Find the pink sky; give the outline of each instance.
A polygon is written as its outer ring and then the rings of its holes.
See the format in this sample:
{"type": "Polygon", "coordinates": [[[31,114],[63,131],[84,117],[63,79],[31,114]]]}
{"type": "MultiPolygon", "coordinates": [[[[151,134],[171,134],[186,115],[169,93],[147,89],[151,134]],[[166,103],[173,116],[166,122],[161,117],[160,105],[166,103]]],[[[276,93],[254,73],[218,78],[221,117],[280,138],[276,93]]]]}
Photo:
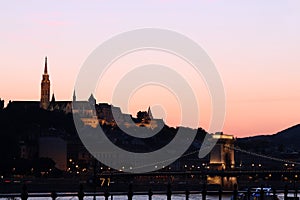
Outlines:
{"type": "MultiPolygon", "coordinates": [[[[11,0],[1,4],[0,12],[1,31],[0,62],[1,71],[0,76],[0,98],[4,99],[6,103],[10,100],[39,100],[41,75],[43,71],[44,57],[48,55],[48,60],[51,83],[51,89],[55,94],[57,100],[70,100],[77,75],[83,63],[90,53],[100,44],[114,35],[133,29],[148,27],[164,28],[176,31],[187,36],[198,43],[204,49],[214,62],[222,78],[226,94],[227,105],[225,121],[223,131],[228,134],[233,134],[240,137],[258,134],[269,134],[274,133],[300,122],[300,76],[300,24],[300,2],[295,0],[281,1],[218,1],[133,1],[129,3],[117,1],[100,1],[92,0],[83,2],[79,1],[42,1],[33,0],[24,2],[11,0]]],[[[130,101],[128,111],[133,114],[142,109],[146,110],[149,104],[162,104],[167,111],[165,115],[156,105],[157,112],[162,115],[171,126],[181,122],[179,108],[171,94],[161,89],[156,88],[164,98],[158,98],[148,93],[155,88],[144,87],[135,93],[130,101]]],[[[211,108],[209,96],[203,84],[199,82],[199,91],[196,95],[201,109],[200,125],[205,128],[209,126],[211,108]]],[[[96,96],[99,101],[110,102],[109,95],[103,97],[98,92],[96,96]]]]}

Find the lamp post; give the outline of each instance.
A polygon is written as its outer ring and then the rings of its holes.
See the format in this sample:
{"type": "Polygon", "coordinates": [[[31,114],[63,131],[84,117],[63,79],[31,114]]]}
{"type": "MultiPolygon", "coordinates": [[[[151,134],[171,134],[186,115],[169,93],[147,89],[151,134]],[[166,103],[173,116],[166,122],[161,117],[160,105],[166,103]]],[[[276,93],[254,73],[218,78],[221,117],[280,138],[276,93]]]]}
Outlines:
{"type": "Polygon", "coordinates": [[[93,168],[93,179],[94,189],[94,193],[93,200],[96,200],[96,196],[97,184],[97,168],[96,170],[97,166],[97,161],[98,160],[94,159],[93,168]]]}

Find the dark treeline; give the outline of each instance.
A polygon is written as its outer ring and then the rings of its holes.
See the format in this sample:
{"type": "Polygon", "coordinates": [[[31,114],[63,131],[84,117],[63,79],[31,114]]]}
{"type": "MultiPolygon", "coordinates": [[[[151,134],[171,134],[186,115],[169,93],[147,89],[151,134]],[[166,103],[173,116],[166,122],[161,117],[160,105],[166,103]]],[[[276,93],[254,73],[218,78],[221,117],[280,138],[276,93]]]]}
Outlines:
{"type": "Polygon", "coordinates": [[[30,159],[22,159],[20,156],[20,145],[24,144],[27,145],[37,145],[39,137],[45,134],[50,135],[52,129],[55,130],[55,134],[60,133],[63,137],[76,136],[76,130],[74,126],[73,119],[71,114],[65,114],[61,112],[51,112],[40,109],[13,109],[8,106],[6,109],[0,110],[0,163],[1,161],[0,170],[3,174],[11,173],[11,169],[17,169],[16,173],[24,174],[32,168],[41,170],[52,168],[56,164],[50,159],[38,157],[38,152],[30,159]]]}
{"type": "MultiPolygon", "coordinates": [[[[74,123],[72,114],[66,114],[60,111],[49,111],[38,108],[24,109],[15,109],[9,106],[7,108],[0,110],[0,163],[0,174],[9,175],[12,173],[21,174],[28,174],[32,168],[34,168],[37,176],[45,169],[54,168],[55,164],[50,158],[40,158],[37,151],[33,157],[25,159],[20,156],[21,145],[29,145],[38,146],[38,141],[41,136],[54,136],[62,138],[67,142],[80,140],[79,139],[74,123]]],[[[169,143],[175,136],[179,128],[174,128],[164,125],[160,131],[153,129],[144,129],[150,132],[158,133],[151,137],[144,139],[131,136],[125,133],[128,131],[138,131],[137,127],[128,128],[125,132],[117,126],[105,125],[104,123],[101,128],[103,129],[107,137],[116,145],[126,150],[134,152],[150,152],[161,148],[169,143]]],[[[197,133],[193,143],[187,151],[186,153],[198,151],[201,146],[203,139],[207,133],[202,129],[200,128],[194,131],[197,133]]],[[[183,159],[198,159],[196,154],[192,154],[183,159]]],[[[53,169],[53,173],[59,171],[53,169]]]]}

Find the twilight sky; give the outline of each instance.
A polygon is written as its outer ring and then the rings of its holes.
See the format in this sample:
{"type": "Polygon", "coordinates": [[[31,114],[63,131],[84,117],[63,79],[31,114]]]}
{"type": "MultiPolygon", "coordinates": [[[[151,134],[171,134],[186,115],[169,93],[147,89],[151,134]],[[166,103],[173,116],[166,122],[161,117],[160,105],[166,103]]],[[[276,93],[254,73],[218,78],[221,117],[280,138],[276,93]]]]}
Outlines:
{"type": "MultiPolygon", "coordinates": [[[[258,134],[267,134],[274,133],[290,126],[300,123],[300,11],[300,0],[253,0],[249,1],[231,0],[189,0],[185,1],[175,0],[138,0],[134,1],[78,0],[33,0],[23,1],[12,0],[1,2],[0,13],[1,30],[0,35],[1,40],[0,51],[1,55],[0,64],[0,98],[4,99],[6,103],[10,100],[39,100],[41,75],[43,71],[44,57],[48,55],[48,63],[51,82],[51,91],[54,92],[57,100],[67,100],[71,99],[73,87],[78,73],[85,60],[94,49],[103,42],[117,34],[134,29],[146,27],[153,27],[173,30],[185,35],[198,43],[207,53],[213,61],[222,78],[226,94],[226,116],[223,132],[241,137],[258,134]]],[[[145,86],[134,92],[127,108],[121,108],[135,115],[138,110],[146,110],[149,105],[153,106],[157,117],[162,117],[171,125],[180,125],[180,109],[177,105],[178,101],[170,92],[158,86],[145,86]],[[156,105],[160,105],[166,110],[164,115],[161,109],[156,105]]],[[[166,55],[150,52],[132,55],[130,61],[124,57],[115,63],[115,71],[107,75],[107,82],[119,79],[114,76],[126,68],[128,64],[147,59],[147,55],[159,60],[161,56],[165,56],[163,62],[176,69],[181,63],[174,58],[170,58],[166,55]],[[117,70],[118,64],[123,66],[122,70],[117,70]]],[[[209,125],[211,107],[208,91],[196,94],[201,112],[200,125],[206,129],[209,125]]],[[[97,91],[96,96],[99,102],[110,102],[109,86],[104,86],[104,90],[97,91]]],[[[205,83],[199,83],[198,91],[205,91],[205,83]]],[[[192,72],[183,70],[186,75],[193,81],[192,72]]]]}

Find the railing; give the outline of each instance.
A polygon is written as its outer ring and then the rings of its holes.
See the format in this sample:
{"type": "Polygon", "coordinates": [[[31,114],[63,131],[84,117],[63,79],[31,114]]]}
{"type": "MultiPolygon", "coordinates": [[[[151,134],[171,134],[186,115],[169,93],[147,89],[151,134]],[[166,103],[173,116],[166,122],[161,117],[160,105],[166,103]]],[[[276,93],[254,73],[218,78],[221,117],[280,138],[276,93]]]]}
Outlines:
{"type": "Polygon", "coordinates": [[[167,185],[166,191],[155,192],[150,189],[145,192],[134,192],[131,184],[130,184],[127,192],[110,192],[107,190],[104,192],[84,192],[83,186],[81,184],[78,192],[62,193],[57,192],[41,193],[28,193],[26,185],[23,185],[21,193],[17,194],[0,194],[0,198],[21,198],[21,200],[26,200],[31,197],[44,197],[51,198],[54,200],[59,197],[76,196],[79,200],[83,200],[87,196],[98,197],[103,197],[107,200],[111,199],[112,200],[114,196],[127,196],[128,200],[132,200],[134,196],[142,196],[140,195],[148,196],[148,199],[151,200],[153,195],[165,195],[167,198],[167,200],[172,200],[172,195],[179,194],[184,195],[186,200],[190,200],[190,195],[194,194],[195,195],[199,194],[199,199],[206,200],[208,195],[214,195],[218,196],[218,199],[221,200],[224,194],[228,195],[232,195],[232,200],[249,200],[253,199],[260,200],[267,200],[268,196],[268,200],[272,197],[274,197],[270,199],[278,200],[277,195],[279,193],[284,193],[284,200],[299,200],[298,193],[298,189],[288,190],[287,185],[284,190],[277,190],[273,189],[267,194],[264,190],[262,186],[259,192],[254,192],[249,189],[246,191],[238,191],[236,183],[234,187],[233,191],[225,191],[221,188],[217,191],[211,191],[207,190],[206,184],[204,184],[201,191],[188,191],[190,190],[182,191],[172,191],[171,184],[167,185]],[[258,197],[252,199],[253,195],[257,193],[258,197]],[[287,195],[293,193],[293,198],[287,195]],[[242,193],[243,197],[240,196],[242,193]]]}

